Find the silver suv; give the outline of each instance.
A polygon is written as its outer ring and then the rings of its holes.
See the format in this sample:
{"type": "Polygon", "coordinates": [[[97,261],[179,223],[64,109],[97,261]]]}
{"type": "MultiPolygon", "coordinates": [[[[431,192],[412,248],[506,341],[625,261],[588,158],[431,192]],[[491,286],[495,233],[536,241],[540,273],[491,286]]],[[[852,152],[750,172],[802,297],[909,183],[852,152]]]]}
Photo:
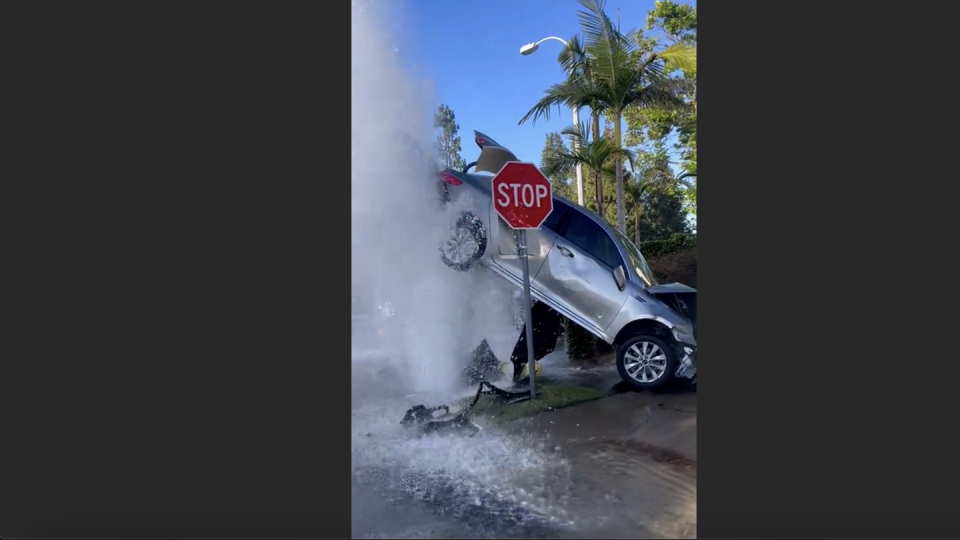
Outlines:
{"type": "MultiPolygon", "coordinates": [[[[665,285],[659,284],[640,251],[628,238],[610,226],[596,213],[554,194],[554,210],[539,230],[527,232],[532,297],[615,347],[618,371],[625,381],[636,388],[647,389],[659,387],[674,377],[684,377],[696,382],[696,289],[677,283],[665,285]]],[[[480,265],[488,268],[517,287],[522,287],[521,261],[518,257],[517,234],[494,212],[491,194],[491,178],[507,161],[519,161],[516,156],[482,133],[475,132],[475,141],[481,149],[481,155],[463,171],[445,170],[440,176],[441,197],[457,216],[450,237],[440,247],[442,261],[449,267],[461,271],[480,265]]]]}

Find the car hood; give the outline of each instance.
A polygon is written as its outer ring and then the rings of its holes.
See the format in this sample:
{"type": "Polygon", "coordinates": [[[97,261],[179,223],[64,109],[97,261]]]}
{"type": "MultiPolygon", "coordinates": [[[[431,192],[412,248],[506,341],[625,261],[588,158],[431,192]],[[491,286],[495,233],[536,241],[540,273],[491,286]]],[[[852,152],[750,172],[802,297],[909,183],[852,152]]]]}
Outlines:
{"type": "Polygon", "coordinates": [[[696,305],[697,293],[696,289],[680,283],[671,283],[649,287],[645,289],[647,293],[657,298],[664,303],[671,309],[690,321],[696,326],[697,318],[696,305]]]}
{"type": "Polygon", "coordinates": [[[665,294],[696,293],[696,289],[680,283],[677,282],[669,284],[664,284],[648,287],[645,290],[649,293],[654,295],[665,294]]]}

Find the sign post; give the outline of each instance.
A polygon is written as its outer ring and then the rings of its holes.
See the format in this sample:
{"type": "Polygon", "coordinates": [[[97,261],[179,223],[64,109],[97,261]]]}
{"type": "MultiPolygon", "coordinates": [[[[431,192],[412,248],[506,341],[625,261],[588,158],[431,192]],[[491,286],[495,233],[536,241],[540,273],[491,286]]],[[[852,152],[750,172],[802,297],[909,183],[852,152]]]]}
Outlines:
{"type": "Polygon", "coordinates": [[[531,399],[537,399],[536,382],[536,362],[534,355],[531,287],[531,280],[528,257],[527,230],[539,228],[553,210],[552,185],[534,164],[530,163],[511,161],[506,163],[492,180],[493,205],[496,212],[513,230],[518,230],[518,254],[522,264],[523,296],[527,350],[528,359],[527,364],[530,381],[531,399]]]}

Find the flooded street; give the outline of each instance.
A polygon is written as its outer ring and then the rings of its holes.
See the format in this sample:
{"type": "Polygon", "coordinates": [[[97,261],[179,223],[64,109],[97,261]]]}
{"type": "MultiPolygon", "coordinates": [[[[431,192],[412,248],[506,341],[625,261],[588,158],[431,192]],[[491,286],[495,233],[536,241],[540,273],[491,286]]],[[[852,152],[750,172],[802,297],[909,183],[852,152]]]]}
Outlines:
{"type": "Polygon", "coordinates": [[[418,403],[435,404],[428,395],[406,394],[376,362],[356,362],[354,380],[352,521],[354,538],[696,538],[696,461],[665,459],[628,440],[576,436],[581,416],[575,409],[617,400],[617,396],[551,413],[503,429],[487,424],[477,437],[422,436],[398,423],[407,407],[418,403]],[[564,429],[549,429],[550,422],[563,423],[564,429]]]}
{"type": "Polygon", "coordinates": [[[383,486],[376,482],[366,482],[354,475],[351,490],[351,529],[353,538],[455,538],[469,536],[469,531],[451,519],[445,519],[442,514],[435,513],[418,501],[409,498],[405,501],[393,499],[385,494],[383,486]]]}
{"type": "Polygon", "coordinates": [[[355,361],[352,383],[354,397],[352,459],[352,524],[354,538],[386,538],[541,537],[559,535],[550,533],[550,512],[543,498],[520,487],[526,477],[526,484],[543,485],[545,472],[551,469],[543,448],[519,436],[503,434],[489,425],[476,437],[444,436],[419,436],[417,429],[402,427],[399,422],[407,408],[418,403],[438,403],[431,395],[405,393],[402,385],[376,362],[355,361]]]}

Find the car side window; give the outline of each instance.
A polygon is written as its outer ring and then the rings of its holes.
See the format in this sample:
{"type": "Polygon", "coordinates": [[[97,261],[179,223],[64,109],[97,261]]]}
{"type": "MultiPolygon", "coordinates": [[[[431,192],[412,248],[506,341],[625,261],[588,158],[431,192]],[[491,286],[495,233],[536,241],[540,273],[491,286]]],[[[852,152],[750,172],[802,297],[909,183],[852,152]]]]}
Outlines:
{"type": "Polygon", "coordinates": [[[557,199],[553,199],[553,210],[541,226],[558,233],[560,222],[570,206],[562,202],[557,199]]]}
{"type": "Polygon", "coordinates": [[[587,216],[579,212],[572,212],[564,235],[566,239],[612,269],[622,264],[622,258],[614,242],[602,227],[587,216]]]}

